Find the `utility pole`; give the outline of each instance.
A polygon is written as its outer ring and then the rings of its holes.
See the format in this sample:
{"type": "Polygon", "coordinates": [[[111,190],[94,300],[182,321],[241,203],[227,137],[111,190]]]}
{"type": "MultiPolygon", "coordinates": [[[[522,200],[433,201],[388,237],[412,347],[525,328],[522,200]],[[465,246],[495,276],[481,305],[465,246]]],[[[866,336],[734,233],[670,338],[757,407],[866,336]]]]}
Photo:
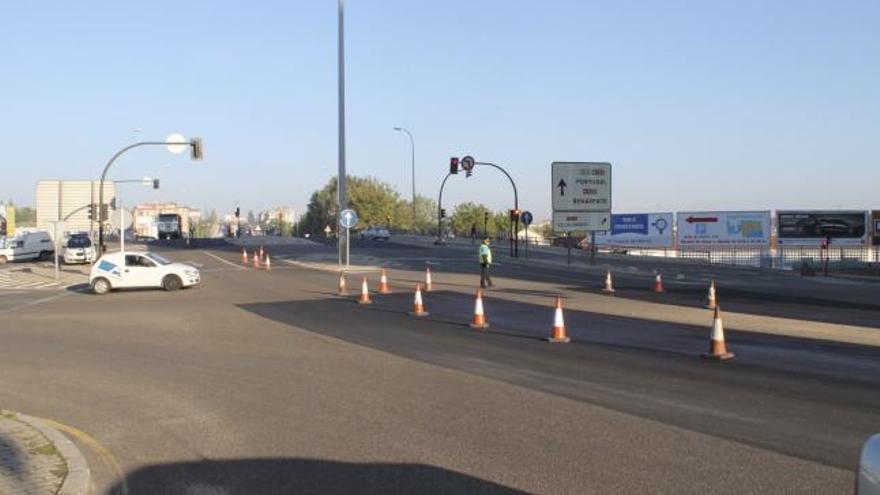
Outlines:
{"type": "MultiPolygon", "coordinates": [[[[338,156],[338,170],[337,191],[338,199],[337,224],[339,224],[339,215],[347,208],[346,185],[345,142],[345,77],[344,54],[344,0],[339,0],[338,25],[338,156]]],[[[338,239],[339,266],[348,266],[349,262],[348,255],[348,245],[350,240],[347,228],[345,237],[339,234],[338,239]]]]}

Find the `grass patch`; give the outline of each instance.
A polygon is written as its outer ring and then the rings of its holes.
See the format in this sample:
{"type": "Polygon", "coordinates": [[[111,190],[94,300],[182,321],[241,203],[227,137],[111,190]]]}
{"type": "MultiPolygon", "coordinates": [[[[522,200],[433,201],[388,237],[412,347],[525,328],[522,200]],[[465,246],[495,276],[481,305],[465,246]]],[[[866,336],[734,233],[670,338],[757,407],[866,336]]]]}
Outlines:
{"type": "Polygon", "coordinates": [[[30,453],[34,455],[43,455],[56,456],[60,457],[60,454],[54,445],[50,443],[48,443],[41,446],[30,449],[30,453]]]}

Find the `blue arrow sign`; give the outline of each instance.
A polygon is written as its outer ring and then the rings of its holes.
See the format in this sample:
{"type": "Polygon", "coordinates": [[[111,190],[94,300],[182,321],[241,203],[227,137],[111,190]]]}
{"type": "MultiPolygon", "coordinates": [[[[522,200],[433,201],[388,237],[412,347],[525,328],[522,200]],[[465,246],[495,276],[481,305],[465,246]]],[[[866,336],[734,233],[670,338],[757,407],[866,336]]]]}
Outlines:
{"type": "Polygon", "coordinates": [[[526,226],[528,226],[532,223],[533,219],[533,215],[528,211],[524,211],[521,215],[521,222],[526,226]]]}
{"type": "Polygon", "coordinates": [[[358,221],[358,216],[352,209],[346,209],[341,212],[339,222],[341,227],[349,229],[353,228],[357,225],[358,221]]]}

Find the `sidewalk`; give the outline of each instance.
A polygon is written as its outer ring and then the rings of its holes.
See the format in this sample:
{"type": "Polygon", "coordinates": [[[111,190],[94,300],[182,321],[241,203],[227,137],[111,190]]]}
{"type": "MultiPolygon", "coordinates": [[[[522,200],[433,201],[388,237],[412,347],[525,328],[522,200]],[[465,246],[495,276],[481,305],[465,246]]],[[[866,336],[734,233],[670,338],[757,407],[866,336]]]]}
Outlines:
{"type": "Polygon", "coordinates": [[[90,472],[82,455],[74,445],[59,432],[48,426],[41,420],[4,410],[0,410],[0,495],[34,495],[39,494],[56,495],[84,495],[88,493],[90,481],[90,472]]]}

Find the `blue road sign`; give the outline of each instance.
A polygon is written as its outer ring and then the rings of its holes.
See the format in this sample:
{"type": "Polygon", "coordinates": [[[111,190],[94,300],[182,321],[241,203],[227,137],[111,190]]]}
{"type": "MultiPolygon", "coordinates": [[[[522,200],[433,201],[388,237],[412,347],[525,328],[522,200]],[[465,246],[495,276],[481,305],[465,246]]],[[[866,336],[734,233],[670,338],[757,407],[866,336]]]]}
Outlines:
{"type": "Polygon", "coordinates": [[[524,211],[521,215],[521,222],[526,226],[528,226],[532,223],[533,219],[533,215],[528,211],[524,211]]]}
{"type": "Polygon", "coordinates": [[[339,222],[342,227],[348,229],[353,228],[357,225],[358,221],[358,217],[354,210],[346,209],[341,212],[339,222]]]}

